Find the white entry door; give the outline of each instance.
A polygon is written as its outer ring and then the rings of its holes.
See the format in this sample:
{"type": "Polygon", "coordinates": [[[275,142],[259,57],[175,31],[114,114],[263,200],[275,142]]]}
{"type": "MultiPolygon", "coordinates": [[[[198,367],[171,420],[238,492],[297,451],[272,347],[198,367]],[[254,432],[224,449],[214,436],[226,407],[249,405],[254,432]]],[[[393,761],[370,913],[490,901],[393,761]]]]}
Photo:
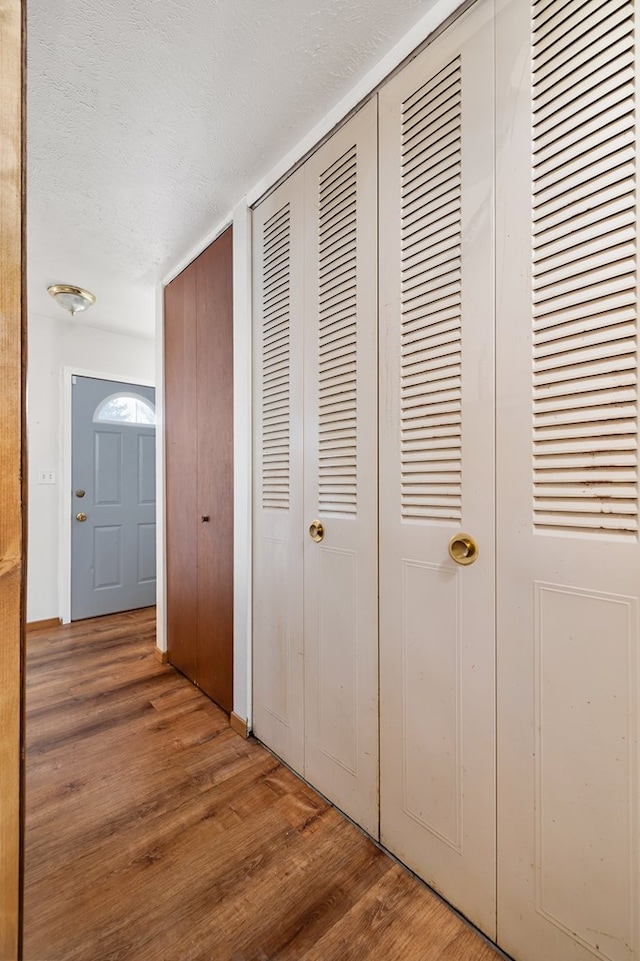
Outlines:
{"type": "Polygon", "coordinates": [[[488,934],[495,937],[495,700],[494,349],[493,4],[486,1],[467,12],[380,92],[380,302],[381,336],[380,424],[380,553],[381,841],[488,934]],[[453,553],[447,547],[458,534],[453,553]]]}
{"type": "Polygon", "coordinates": [[[497,140],[498,338],[498,936],[501,946],[523,961],[628,961],[640,958],[639,822],[638,603],[640,588],[640,546],[638,540],[637,349],[637,63],[633,3],[513,0],[499,3],[497,30],[499,131],[497,140]]]}

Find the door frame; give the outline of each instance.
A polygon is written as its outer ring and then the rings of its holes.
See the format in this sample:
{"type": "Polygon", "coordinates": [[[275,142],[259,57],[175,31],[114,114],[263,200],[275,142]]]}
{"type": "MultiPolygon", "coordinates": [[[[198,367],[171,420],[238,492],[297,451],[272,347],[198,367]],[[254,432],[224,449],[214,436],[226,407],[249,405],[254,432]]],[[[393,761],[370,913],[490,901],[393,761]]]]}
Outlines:
{"type": "MultiPolygon", "coordinates": [[[[60,615],[63,625],[71,622],[71,527],[72,507],[71,500],[68,495],[72,487],[72,376],[80,376],[132,385],[156,388],[156,384],[145,378],[134,378],[111,373],[94,371],[74,366],[64,365],[62,371],[62,409],[61,413],[62,431],[62,463],[59,508],[60,535],[59,540],[59,575],[58,590],[60,615]]],[[[156,522],[159,508],[158,501],[156,507],[156,522]]]]}
{"type": "Polygon", "coordinates": [[[0,675],[2,694],[0,701],[0,762],[4,771],[0,789],[0,961],[13,961],[22,957],[22,936],[24,797],[24,694],[26,545],[26,340],[25,149],[25,54],[26,8],[23,0],[9,0],[3,4],[0,22],[0,115],[4,135],[0,144],[0,202],[3,208],[0,223],[0,247],[5,268],[4,281],[0,289],[0,349],[4,375],[0,384],[0,504],[0,675]]]}

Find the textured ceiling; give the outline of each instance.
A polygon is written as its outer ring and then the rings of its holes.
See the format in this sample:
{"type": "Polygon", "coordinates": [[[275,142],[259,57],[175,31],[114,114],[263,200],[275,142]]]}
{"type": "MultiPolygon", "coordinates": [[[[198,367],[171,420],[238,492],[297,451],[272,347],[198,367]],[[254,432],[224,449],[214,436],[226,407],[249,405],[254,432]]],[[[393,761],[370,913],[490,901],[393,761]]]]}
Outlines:
{"type": "Polygon", "coordinates": [[[155,283],[194,246],[267,171],[313,127],[434,3],[430,0],[133,0],[30,0],[28,7],[28,266],[30,311],[60,317],[60,310],[45,293],[50,283],[73,283],[92,289],[99,301],[84,317],[87,324],[153,336],[155,283]]]}

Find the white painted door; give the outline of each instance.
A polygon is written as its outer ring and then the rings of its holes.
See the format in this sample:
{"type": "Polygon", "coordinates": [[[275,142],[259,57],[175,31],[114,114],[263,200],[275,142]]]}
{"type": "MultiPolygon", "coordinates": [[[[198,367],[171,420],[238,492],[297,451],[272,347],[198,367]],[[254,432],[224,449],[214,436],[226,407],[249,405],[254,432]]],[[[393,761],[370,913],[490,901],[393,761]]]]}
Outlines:
{"type": "Polygon", "coordinates": [[[72,383],[72,414],[71,619],[75,620],[155,605],[156,597],[155,388],[74,375],[72,383]]]}
{"type": "Polygon", "coordinates": [[[488,934],[495,937],[495,698],[494,349],[493,4],[485,1],[465,14],[380,91],[380,556],[381,838],[384,844],[488,934]],[[463,567],[449,557],[449,540],[458,533],[470,533],[480,547],[476,563],[463,567]]]}
{"type": "Polygon", "coordinates": [[[303,171],[299,170],[256,209],[253,221],[254,293],[254,448],[253,693],[254,730],[257,736],[302,775],[304,771],[303,560],[304,527],[303,490],[303,171]]]}
{"type": "Polygon", "coordinates": [[[260,206],[254,214],[255,316],[254,651],[254,728],[257,736],[376,837],[378,833],[377,449],[377,106],[373,100],[260,206]],[[315,520],[324,526],[324,540],[312,540],[308,530],[315,520]]]}
{"type": "Polygon", "coordinates": [[[498,931],[500,945],[523,961],[578,961],[597,958],[625,961],[640,957],[639,923],[638,596],[640,589],[640,548],[638,540],[637,409],[637,132],[635,110],[634,4],[614,2],[499,0],[497,27],[497,103],[500,122],[497,139],[498,523],[498,931]]]}
{"type": "Polygon", "coordinates": [[[304,530],[305,716],[305,777],[374,836],[378,835],[378,802],[377,431],[377,105],[374,98],[305,164],[305,369],[304,374],[305,526],[317,520],[323,525],[323,540],[315,541],[304,530]]]}

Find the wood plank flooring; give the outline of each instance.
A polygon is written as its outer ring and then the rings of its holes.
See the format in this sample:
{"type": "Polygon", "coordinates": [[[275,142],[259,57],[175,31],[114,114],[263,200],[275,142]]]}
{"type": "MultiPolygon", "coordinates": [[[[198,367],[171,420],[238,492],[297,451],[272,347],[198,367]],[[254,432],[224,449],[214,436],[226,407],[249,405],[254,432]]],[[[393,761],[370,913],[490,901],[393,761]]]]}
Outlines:
{"type": "Polygon", "coordinates": [[[501,955],[254,740],[244,740],[230,729],[226,715],[172,668],[154,659],[154,611],[146,610],[29,632],[27,644],[27,826],[25,912],[25,961],[403,961],[493,961],[501,955]]]}

